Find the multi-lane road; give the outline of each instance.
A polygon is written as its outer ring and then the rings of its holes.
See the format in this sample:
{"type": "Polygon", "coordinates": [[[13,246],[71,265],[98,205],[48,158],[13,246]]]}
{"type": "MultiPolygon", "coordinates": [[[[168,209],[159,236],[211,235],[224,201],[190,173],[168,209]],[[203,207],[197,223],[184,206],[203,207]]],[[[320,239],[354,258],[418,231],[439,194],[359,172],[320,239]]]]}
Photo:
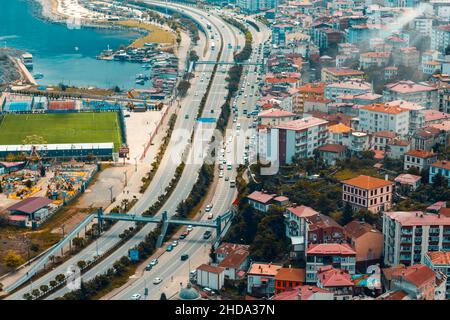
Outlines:
{"type": "MultiPolygon", "coordinates": [[[[141,214],[155,202],[169,184],[181,159],[181,154],[188,149],[188,161],[173,193],[158,214],[165,210],[172,216],[179,203],[188,196],[197,178],[198,172],[202,164],[216,124],[195,122],[200,101],[207,87],[213,66],[199,65],[196,71],[196,76],[192,81],[192,86],[187,97],[181,101],[174,133],[158,170],[149,187],[133,209],[134,213],[141,214]],[[190,137],[194,130],[193,145],[190,145],[190,137]]],[[[153,277],[159,277],[164,281],[157,286],[150,288],[150,299],[158,299],[161,291],[177,289],[173,283],[186,282],[190,265],[195,266],[208,260],[209,244],[202,239],[203,230],[195,229],[186,241],[181,242],[172,253],[163,254],[160,258],[160,263],[149,273],[144,275],[132,285],[116,294],[113,299],[128,299],[131,294],[142,291],[146,287],[150,287],[153,277]],[[181,252],[189,254],[190,260],[180,265],[179,257],[181,252]]],[[[216,60],[222,44],[223,48],[219,61],[233,61],[233,52],[237,44],[243,47],[244,39],[235,28],[230,26],[215,15],[208,15],[198,9],[170,3],[172,8],[190,16],[199,22],[207,32],[206,39],[202,38],[195,50],[201,54],[205,45],[209,48],[200,59],[209,60],[216,60]],[[211,50],[210,42],[213,35],[216,48],[211,50]],[[207,24],[211,25],[211,31],[206,26],[207,24]],[[231,44],[232,50],[227,45],[231,44]]],[[[95,242],[75,256],[49,273],[36,280],[30,285],[9,296],[8,299],[21,299],[23,294],[40,285],[49,283],[58,273],[64,273],[80,260],[89,260],[98,253],[102,254],[119,242],[118,235],[132,224],[120,221],[95,242]]],[[[128,249],[141,242],[155,225],[146,225],[140,232],[93,268],[81,276],[86,281],[107,270],[117,260],[128,253],[128,249]]],[[[203,112],[202,117],[217,118],[227,93],[225,79],[227,75],[218,68],[203,112]]],[[[214,194],[212,213],[216,216],[225,212],[229,207],[235,196],[235,188],[230,188],[228,180],[220,179],[214,194]]],[[[248,130],[251,120],[244,116],[241,108],[239,119],[242,131],[248,130]]],[[[68,292],[68,288],[64,287],[47,298],[54,299],[68,292]]],[[[227,153],[236,152],[235,147],[240,144],[229,142],[227,137],[227,153]]],[[[231,170],[224,173],[230,180],[234,179],[236,166],[231,170]]],[[[256,76],[250,72],[247,81],[253,84],[256,76]]],[[[258,44],[261,39],[254,33],[255,43],[258,44]]],[[[253,98],[249,98],[248,104],[253,105],[253,98]]],[[[144,1],[153,4],[158,4],[158,1],[144,1]]],[[[234,123],[232,132],[237,129],[234,123]]]]}

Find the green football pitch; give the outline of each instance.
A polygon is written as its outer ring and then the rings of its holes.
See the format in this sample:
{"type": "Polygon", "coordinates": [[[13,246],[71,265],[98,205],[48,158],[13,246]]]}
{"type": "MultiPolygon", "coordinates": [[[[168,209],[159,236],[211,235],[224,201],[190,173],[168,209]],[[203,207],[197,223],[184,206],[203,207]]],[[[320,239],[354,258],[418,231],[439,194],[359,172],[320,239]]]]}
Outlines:
{"type": "Polygon", "coordinates": [[[0,124],[0,145],[39,144],[85,143],[113,142],[116,150],[120,147],[122,140],[118,113],[114,112],[109,112],[95,113],[75,113],[41,114],[8,114],[3,117],[0,124]]]}

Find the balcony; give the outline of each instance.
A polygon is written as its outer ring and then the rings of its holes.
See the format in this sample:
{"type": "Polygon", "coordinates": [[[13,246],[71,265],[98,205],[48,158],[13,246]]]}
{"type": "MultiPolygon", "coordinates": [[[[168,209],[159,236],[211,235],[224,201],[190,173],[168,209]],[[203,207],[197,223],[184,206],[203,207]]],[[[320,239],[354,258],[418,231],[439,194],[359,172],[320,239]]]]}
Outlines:
{"type": "Polygon", "coordinates": [[[412,235],[413,231],[412,233],[412,229],[408,229],[402,228],[401,230],[401,234],[404,235],[412,235]]]}

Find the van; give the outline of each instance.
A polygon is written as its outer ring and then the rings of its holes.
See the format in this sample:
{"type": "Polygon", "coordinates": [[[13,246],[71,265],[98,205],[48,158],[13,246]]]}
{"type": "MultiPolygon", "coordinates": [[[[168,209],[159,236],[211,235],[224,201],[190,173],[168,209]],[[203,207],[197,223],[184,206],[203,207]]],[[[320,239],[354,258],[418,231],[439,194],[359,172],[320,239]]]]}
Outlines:
{"type": "Polygon", "coordinates": [[[203,291],[207,293],[208,295],[212,295],[213,294],[213,290],[208,287],[204,287],[206,288],[203,288],[203,291]]]}

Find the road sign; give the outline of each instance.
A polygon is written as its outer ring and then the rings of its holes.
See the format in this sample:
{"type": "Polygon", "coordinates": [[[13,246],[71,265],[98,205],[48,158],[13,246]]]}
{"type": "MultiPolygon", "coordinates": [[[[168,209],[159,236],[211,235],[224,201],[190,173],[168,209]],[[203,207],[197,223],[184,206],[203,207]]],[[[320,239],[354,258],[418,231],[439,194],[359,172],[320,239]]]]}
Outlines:
{"type": "Polygon", "coordinates": [[[127,146],[123,146],[119,148],[119,157],[122,158],[127,158],[127,157],[129,153],[129,147],[127,146]]]}
{"type": "Polygon", "coordinates": [[[130,249],[129,252],[129,259],[132,261],[139,261],[139,250],[135,249],[130,249]]]}

